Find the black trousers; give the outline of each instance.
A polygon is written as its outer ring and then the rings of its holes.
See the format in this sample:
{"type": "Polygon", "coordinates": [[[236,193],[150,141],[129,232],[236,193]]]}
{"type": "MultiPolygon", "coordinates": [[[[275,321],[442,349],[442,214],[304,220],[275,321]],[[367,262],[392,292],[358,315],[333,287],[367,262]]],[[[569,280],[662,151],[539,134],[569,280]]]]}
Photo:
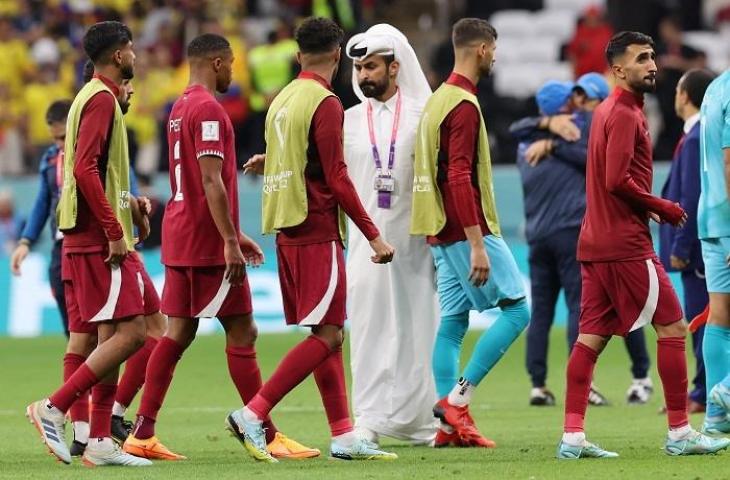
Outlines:
{"type": "MultiPolygon", "coordinates": [[[[562,230],[544,239],[529,243],[529,259],[532,305],[531,319],[527,334],[527,354],[526,363],[533,387],[540,388],[545,386],[547,374],[547,357],[549,342],[549,333],[555,317],[555,309],[560,291],[564,290],[568,309],[567,334],[568,349],[571,350],[578,336],[578,323],[580,311],[581,291],[581,282],[580,265],[576,258],[579,228],[562,230]]],[[[650,363],[643,330],[639,329],[626,336],[625,342],[631,361],[631,371],[634,378],[646,378],[650,363]]]]}
{"type": "MultiPolygon", "coordinates": [[[[703,311],[709,301],[704,271],[691,270],[693,271],[682,271],[681,278],[684,290],[684,303],[685,315],[688,321],[703,311]]],[[[692,334],[693,346],[693,351],[696,361],[696,373],[693,381],[694,387],[690,394],[690,399],[701,404],[706,404],[706,394],[705,371],[702,350],[702,341],[704,334],[704,325],[692,334]]]]}
{"type": "Polygon", "coordinates": [[[51,261],[49,267],[49,280],[53,296],[56,301],[58,309],[62,319],[64,332],[67,337],[69,336],[68,323],[68,316],[66,307],[64,287],[62,280],[61,271],[62,239],[54,244],[51,255],[51,261]]]}

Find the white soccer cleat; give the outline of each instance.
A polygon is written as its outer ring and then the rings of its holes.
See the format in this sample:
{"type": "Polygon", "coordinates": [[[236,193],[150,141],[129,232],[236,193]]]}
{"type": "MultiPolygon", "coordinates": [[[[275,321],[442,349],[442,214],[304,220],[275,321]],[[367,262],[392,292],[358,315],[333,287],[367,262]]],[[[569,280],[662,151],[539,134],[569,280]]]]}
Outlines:
{"type": "Polygon", "coordinates": [[[58,460],[66,464],[71,464],[71,456],[68,448],[66,444],[65,433],[65,415],[53,407],[49,408],[48,400],[44,399],[30,404],[26,409],[26,416],[35,427],[40,435],[43,442],[47,447],[51,454],[55,456],[58,460]]]}
{"type": "Polygon", "coordinates": [[[124,466],[141,467],[154,465],[151,461],[147,459],[134,456],[125,452],[113,441],[111,437],[100,439],[90,439],[82,458],[83,464],[88,467],[107,466],[124,466]]]}
{"type": "Polygon", "coordinates": [[[628,404],[646,404],[650,399],[653,392],[653,383],[649,377],[641,379],[634,379],[627,391],[626,398],[628,404]]]}

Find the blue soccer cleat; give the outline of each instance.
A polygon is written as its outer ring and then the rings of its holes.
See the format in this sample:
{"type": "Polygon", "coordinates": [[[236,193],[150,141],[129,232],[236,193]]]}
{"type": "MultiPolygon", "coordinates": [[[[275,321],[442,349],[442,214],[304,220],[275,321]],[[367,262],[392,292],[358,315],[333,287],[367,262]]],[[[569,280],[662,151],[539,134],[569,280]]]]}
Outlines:
{"type": "Polygon", "coordinates": [[[666,454],[674,456],[713,454],[730,447],[730,439],[724,438],[713,438],[699,432],[693,431],[688,437],[682,440],[675,441],[667,438],[664,449],[666,454]]]}
{"type": "Polygon", "coordinates": [[[605,450],[597,445],[587,442],[582,446],[573,446],[561,441],[558,446],[556,458],[563,460],[576,460],[582,458],[613,458],[620,457],[618,453],[605,450]]]}

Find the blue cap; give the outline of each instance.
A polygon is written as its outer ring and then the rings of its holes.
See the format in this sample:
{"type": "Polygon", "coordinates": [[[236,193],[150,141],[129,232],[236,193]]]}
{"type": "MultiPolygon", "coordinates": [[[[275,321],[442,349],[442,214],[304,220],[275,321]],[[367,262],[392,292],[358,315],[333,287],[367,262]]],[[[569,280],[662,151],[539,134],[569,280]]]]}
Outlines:
{"type": "Polygon", "coordinates": [[[587,98],[594,99],[604,100],[609,94],[609,86],[604,76],[595,72],[583,74],[576,82],[576,87],[580,87],[586,94],[587,98]]]}
{"type": "Polygon", "coordinates": [[[552,80],[545,83],[538,91],[536,95],[536,100],[538,107],[543,114],[548,115],[556,115],[566,103],[571,96],[574,85],[572,82],[564,82],[552,80]]]}

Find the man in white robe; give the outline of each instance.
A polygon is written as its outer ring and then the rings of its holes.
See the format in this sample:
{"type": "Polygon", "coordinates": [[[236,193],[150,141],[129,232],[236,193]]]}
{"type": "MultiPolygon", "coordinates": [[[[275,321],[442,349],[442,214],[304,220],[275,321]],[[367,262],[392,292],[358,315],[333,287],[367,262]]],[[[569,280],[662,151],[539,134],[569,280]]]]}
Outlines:
{"type": "Polygon", "coordinates": [[[367,239],[355,228],[349,228],[347,265],[348,285],[348,317],[351,323],[351,361],[353,380],[353,405],[356,433],[375,443],[383,436],[409,441],[415,444],[431,444],[438,424],[431,410],[437,400],[431,366],[431,357],[439,317],[434,268],[430,251],[423,238],[409,236],[415,134],[421,113],[431,91],[414,51],[403,34],[390,25],[381,24],[351,38],[345,50],[354,63],[352,77],[353,89],[363,102],[345,111],[344,136],[344,153],[350,175],[367,212],[399,253],[394,262],[384,267],[371,265],[367,239]]]}

